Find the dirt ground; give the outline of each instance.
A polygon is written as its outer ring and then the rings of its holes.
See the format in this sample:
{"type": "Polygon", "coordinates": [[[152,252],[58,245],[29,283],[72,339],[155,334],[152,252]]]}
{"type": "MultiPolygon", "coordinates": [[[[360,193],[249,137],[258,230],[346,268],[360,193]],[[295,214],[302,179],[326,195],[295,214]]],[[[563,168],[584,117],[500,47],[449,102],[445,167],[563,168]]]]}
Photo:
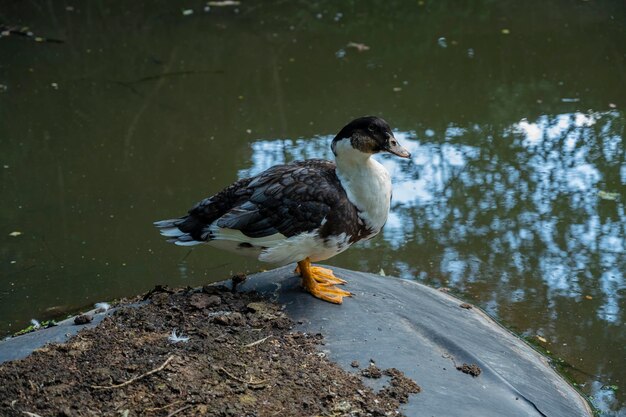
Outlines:
{"type": "Polygon", "coordinates": [[[163,290],[151,292],[146,297],[150,302],[138,308],[122,307],[95,328],[82,331],[66,343],[48,345],[24,359],[0,365],[0,415],[25,417],[114,416],[118,417],[145,416],[391,416],[400,415],[399,406],[408,400],[409,394],[420,392],[419,386],[396,369],[378,370],[372,366],[358,373],[349,373],[325,358],[317,346],[324,343],[322,336],[299,333],[292,330],[293,324],[280,307],[254,294],[234,293],[224,288],[209,286],[201,290],[163,290]],[[384,375],[390,379],[378,394],[366,386],[361,378],[378,378],[384,375]]]}

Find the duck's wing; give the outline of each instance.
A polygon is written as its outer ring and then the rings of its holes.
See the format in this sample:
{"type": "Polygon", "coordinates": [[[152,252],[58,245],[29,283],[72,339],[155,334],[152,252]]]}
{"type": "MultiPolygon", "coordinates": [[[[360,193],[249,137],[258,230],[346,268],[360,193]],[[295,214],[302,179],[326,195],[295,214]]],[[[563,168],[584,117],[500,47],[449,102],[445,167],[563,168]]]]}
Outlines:
{"type": "Polygon", "coordinates": [[[273,167],[255,177],[241,180],[219,193],[198,203],[186,217],[157,223],[163,234],[170,237],[173,242],[182,245],[190,245],[218,239],[246,242],[248,237],[251,241],[270,243],[319,228],[333,208],[345,199],[345,193],[336,176],[333,163],[321,160],[311,160],[273,167]]]}
{"type": "Polygon", "coordinates": [[[257,238],[279,234],[289,237],[319,228],[326,216],[339,199],[341,188],[333,170],[326,164],[314,164],[308,163],[282,166],[267,172],[252,181],[247,187],[253,191],[247,201],[231,210],[220,218],[215,224],[220,228],[239,230],[246,236],[257,238]]]}

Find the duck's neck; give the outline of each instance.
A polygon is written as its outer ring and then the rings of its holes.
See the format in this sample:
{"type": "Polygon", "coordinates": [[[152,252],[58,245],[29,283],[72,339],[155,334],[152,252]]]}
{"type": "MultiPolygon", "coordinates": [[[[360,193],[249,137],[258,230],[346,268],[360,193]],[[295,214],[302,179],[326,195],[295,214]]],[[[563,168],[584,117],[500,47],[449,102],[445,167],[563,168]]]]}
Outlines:
{"type": "Polygon", "coordinates": [[[391,184],[390,177],[386,169],[369,155],[354,149],[350,147],[336,147],[336,173],[349,199],[358,209],[361,217],[373,234],[378,233],[386,221],[390,205],[391,191],[391,184]]]}
{"type": "Polygon", "coordinates": [[[371,159],[371,155],[361,152],[350,147],[349,149],[338,149],[336,160],[337,172],[346,177],[353,177],[362,174],[368,170],[372,169],[372,164],[377,162],[371,159]]]}

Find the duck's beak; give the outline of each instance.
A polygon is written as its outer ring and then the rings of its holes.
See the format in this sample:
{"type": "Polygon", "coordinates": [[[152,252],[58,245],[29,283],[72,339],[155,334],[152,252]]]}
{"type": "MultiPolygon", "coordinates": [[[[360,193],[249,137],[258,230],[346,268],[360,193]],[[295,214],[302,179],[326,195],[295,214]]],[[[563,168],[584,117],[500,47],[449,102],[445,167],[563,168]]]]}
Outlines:
{"type": "Polygon", "coordinates": [[[401,146],[393,136],[389,136],[388,144],[386,150],[391,153],[397,156],[404,158],[410,158],[411,154],[403,147],[401,146]]]}

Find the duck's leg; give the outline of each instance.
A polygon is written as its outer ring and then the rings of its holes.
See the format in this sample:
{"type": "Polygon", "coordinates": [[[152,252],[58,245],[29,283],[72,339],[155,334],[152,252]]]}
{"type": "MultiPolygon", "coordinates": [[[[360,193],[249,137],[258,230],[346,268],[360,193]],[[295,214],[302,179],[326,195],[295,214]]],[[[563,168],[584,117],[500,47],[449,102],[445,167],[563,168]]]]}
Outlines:
{"type": "Polygon", "coordinates": [[[309,258],[306,258],[305,260],[298,262],[298,268],[295,270],[301,275],[302,279],[303,287],[314,296],[326,301],[337,304],[341,304],[343,297],[348,297],[353,295],[350,292],[336,288],[330,280],[327,271],[330,271],[330,275],[337,281],[333,283],[344,283],[346,282],[335,277],[330,270],[324,268],[312,267],[309,258]],[[320,273],[319,269],[326,271],[320,273]]]}
{"type": "MultiPolygon", "coordinates": [[[[309,268],[312,274],[313,278],[318,283],[323,285],[346,284],[347,281],[340,278],[336,277],[331,269],[311,265],[309,260],[309,268]]],[[[294,272],[299,275],[301,275],[300,263],[305,261],[298,262],[298,264],[294,272]]]]}

